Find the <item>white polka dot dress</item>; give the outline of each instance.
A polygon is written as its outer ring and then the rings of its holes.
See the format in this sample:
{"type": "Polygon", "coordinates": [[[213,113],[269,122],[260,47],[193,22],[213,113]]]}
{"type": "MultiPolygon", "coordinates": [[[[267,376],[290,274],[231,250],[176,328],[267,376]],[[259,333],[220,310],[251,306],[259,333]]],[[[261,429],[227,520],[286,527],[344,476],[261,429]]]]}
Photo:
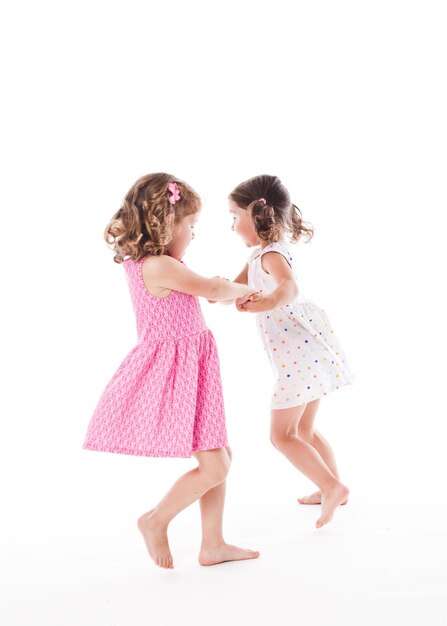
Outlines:
{"type": "MultiPolygon", "coordinates": [[[[273,311],[258,313],[256,317],[259,332],[276,378],[271,405],[271,409],[283,409],[304,404],[321,397],[345,385],[352,384],[354,377],[348,366],[346,357],[335,335],[325,311],[309,300],[303,299],[301,293],[296,300],[273,311]]],[[[262,290],[264,295],[271,293],[277,286],[272,276],[264,271],[261,261],[262,256],[268,252],[274,251],[283,255],[291,267],[296,280],[297,276],[290,244],[283,239],[262,249],[257,247],[249,258],[248,285],[255,290],[262,290]]]]}

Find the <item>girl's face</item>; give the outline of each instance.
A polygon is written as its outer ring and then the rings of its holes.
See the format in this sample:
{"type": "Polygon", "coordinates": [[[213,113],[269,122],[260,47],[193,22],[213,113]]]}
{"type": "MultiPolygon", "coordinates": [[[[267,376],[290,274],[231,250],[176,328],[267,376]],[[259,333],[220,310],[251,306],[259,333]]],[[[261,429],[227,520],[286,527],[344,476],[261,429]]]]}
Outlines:
{"type": "Polygon", "coordinates": [[[181,219],[178,223],[174,223],[172,234],[173,234],[173,238],[167,249],[167,253],[171,256],[179,260],[182,258],[189,244],[194,237],[194,226],[198,219],[199,212],[188,215],[181,219]]]}
{"type": "Polygon", "coordinates": [[[230,213],[233,219],[232,230],[240,236],[248,247],[259,245],[259,239],[256,233],[252,220],[248,211],[239,207],[234,201],[230,199],[229,202],[230,213]]]}

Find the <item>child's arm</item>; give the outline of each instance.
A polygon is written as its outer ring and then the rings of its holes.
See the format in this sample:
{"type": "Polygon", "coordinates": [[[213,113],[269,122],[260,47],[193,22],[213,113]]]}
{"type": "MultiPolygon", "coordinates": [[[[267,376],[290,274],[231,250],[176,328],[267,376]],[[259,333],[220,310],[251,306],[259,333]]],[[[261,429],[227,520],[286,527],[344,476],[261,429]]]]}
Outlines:
{"type": "Polygon", "coordinates": [[[248,264],[246,264],[242,271],[240,273],[234,280],[233,282],[247,285],[248,283],[248,264]]]}
{"type": "Polygon", "coordinates": [[[298,288],[290,267],[282,254],[272,251],[264,254],[261,261],[263,269],[272,276],[277,285],[274,291],[267,295],[253,301],[248,296],[236,299],[236,305],[239,311],[262,312],[273,310],[294,301],[298,295],[298,288]]]}
{"type": "Polygon", "coordinates": [[[254,290],[249,290],[246,285],[238,284],[231,282],[219,277],[207,278],[197,274],[175,259],[167,255],[156,256],[150,257],[143,262],[143,276],[146,286],[149,284],[162,288],[174,290],[192,295],[204,297],[211,300],[222,301],[247,296],[254,293],[254,290]]]}
{"type": "MultiPolygon", "coordinates": [[[[248,264],[246,264],[242,271],[240,273],[233,281],[235,283],[246,285],[248,284],[248,264]]],[[[234,298],[223,301],[221,301],[221,304],[230,305],[228,304],[232,304],[235,302],[235,298],[234,298]]],[[[216,301],[214,300],[209,300],[210,303],[214,303],[216,301]]]]}

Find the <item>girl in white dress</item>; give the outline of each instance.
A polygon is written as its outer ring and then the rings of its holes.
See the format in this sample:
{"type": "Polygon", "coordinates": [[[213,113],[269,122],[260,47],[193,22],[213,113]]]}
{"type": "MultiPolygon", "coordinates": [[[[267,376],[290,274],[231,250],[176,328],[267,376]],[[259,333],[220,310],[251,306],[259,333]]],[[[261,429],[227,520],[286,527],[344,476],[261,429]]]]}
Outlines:
{"type": "Polygon", "coordinates": [[[296,242],[303,234],[309,240],[313,234],[312,227],[302,221],[300,209],[291,202],[288,191],[277,177],[265,175],[252,178],[238,185],[229,195],[230,211],[233,217],[233,229],[249,247],[256,246],[243,270],[235,280],[257,290],[258,294],[235,300],[238,310],[256,313],[259,332],[276,378],[271,404],[271,439],[273,444],[296,467],[318,486],[319,491],[298,501],[302,504],[322,504],[321,517],[315,522],[318,529],[330,521],[337,506],[346,503],[349,491],[340,481],[334,455],[328,443],[314,427],[314,420],[322,397],[343,386],[352,383],[354,377],[348,366],[344,352],[334,334],[327,314],[314,303],[303,298],[297,287],[297,275],[292,249],[285,236],[290,234],[290,242],[296,242]]]}

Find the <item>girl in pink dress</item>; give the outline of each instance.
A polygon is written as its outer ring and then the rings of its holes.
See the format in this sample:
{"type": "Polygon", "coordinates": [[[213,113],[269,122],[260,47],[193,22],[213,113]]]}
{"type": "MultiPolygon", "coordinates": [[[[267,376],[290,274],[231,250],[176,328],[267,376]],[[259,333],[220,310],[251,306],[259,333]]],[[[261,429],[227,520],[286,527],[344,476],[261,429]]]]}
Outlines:
{"type": "Polygon", "coordinates": [[[200,565],[213,565],[224,561],[256,558],[260,553],[226,544],[222,534],[222,520],[225,496],[225,483],[231,460],[231,451],[228,447],[218,353],[213,335],[207,327],[199,305],[198,295],[213,301],[222,301],[254,294],[248,287],[217,277],[205,278],[188,269],[181,259],[194,236],[193,229],[201,207],[200,198],[190,186],[167,173],[143,176],[133,185],[120,208],[106,228],[105,237],[115,253],[114,261],[124,266],[136,317],[138,343],[128,354],[106,387],[92,416],[83,447],[90,450],[156,457],[196,457],[198,466],[181,476],[157,505],[139,518],[138,525],[150,555],[159,567],[173,568],[173,561],[168,543],[167,530],[170,521],[181,511],[199,498],[202,523],[202,542],[199,558],[200,565]]]}

